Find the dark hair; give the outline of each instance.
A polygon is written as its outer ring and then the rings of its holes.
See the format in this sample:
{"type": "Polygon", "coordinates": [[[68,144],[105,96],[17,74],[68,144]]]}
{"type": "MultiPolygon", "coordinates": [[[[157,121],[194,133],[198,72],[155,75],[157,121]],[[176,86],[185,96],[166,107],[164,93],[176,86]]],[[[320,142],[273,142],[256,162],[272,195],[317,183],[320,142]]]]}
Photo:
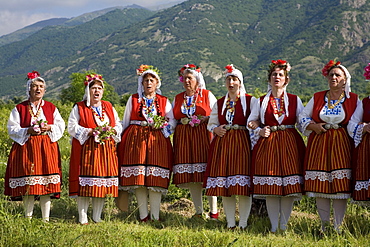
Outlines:
{"type": "Polygon", "coordinates": [[[104,88],[103,82],[102,82],[99,80],[94,80],[89,84],[89,88],[90,88],[94,85],[98,83],[100,83],[103,88],[104,88]]]}

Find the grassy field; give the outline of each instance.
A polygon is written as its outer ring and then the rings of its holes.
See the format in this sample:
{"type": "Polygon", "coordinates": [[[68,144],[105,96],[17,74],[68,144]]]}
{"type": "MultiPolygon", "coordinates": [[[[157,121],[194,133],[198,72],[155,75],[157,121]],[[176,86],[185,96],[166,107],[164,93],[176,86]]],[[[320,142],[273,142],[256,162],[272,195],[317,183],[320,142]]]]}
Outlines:
{"type": "MultiPolygon", "coordinates": [[[[25,219],[23,215],[23,204],[18,202],[11,202],[3,195],[4,179],[7,157],[11,144],[6,129],[6,120],[14,105],[0,105],[0,115],[3,120],[0,127],[0,246],[177,246],[181,247],[190,246],[370,246],[370,214],[367,207],[350,203],[345,217],[342,234],[337,234],[332,228],[324,234],[319,232],[320,224],[313,199],[304,198],[295,204],[288,230],[282,233],[273,234],[269,232],[270,225],[267,216],[263,213],[258,215],[255,208],[249,219],[249,227],[243,231],[226,229],[226,221],[220,204],[221,215],[219,221],[214,221],[195,218],[190,218],[194,213],[188,192],[177,188],[171,185],[168,194],[164,197],[160,216],[163,221],[142,223],[137,220],[138,215],[135,198],[133,197],[128,212],[121,212],[115,205],[113,198],[107,198],[103,214],[104,223],[92,223],[83,226],[78,223],[78,218],[76,201],[68,196],[68,167],[70,147],[69,138],[67,132],[59,142],[63,161],[63,187],[61,199],[52,201],[51,218],[49,223],[42,222],[40,208],[36,203],[33,220],[25,219]]],[[[57,105],[66,121],[72,105],[65,106],[58,104],[57,105]]],[[[118,111],[121,117],[124,108],[118,107],[118,111]]],[[[205,199],[205,208],[209,207],[205,199]]],[[[91,207],[89,213],[91,216],[91,207]]]]}

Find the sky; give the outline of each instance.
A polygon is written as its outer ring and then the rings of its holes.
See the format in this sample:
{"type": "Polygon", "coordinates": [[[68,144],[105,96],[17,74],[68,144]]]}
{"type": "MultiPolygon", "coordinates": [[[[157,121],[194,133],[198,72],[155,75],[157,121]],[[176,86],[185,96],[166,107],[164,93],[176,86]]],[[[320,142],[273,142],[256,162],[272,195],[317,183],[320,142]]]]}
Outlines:
{"type": "Polygon", "coordinates": [[[59,18],[63,17],[67,18],[76,17],[82,14],[111,7],[120,6],[126,6],[134,4],[144,7],[149,7],[173,2],[177,0],[133,0],[135,1],[128,0],[0,0],[0,36],[8,34],[24,27],[40,21],[52,18],[59,18]]]}

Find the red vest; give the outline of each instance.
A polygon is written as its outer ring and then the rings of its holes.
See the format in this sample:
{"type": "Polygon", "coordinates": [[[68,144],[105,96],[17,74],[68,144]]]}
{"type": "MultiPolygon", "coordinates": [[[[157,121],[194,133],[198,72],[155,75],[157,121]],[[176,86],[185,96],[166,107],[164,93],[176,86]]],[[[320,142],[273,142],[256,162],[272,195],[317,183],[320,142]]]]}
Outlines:
{"type": "MultiPolygon", "coordinates": [[[[17,105],[16,107],[20,115],[20,124],[22,128],[30,127],[31,119],[31,115],[29,111],[29,100],[27,100],[17,105]]],[[[56,108],[51,102],[44,101],[44,105],[42,106],[41,106],[46,119],[48,122],[48,124],[53,124],[54,119],[53,116],[54,112],[56,108]]]]}
{"type": "Polygon", "coordinates": [[[363,122],[368,122],[366,123],[370,122],[370,101],[369,97],[367,97],[362,100],[363,108],[363,122]]]}
{"type": "MultiPolygon", "coordinates": [[[[235,113],[233,121],[234,126],[236,124],[243,126],[245,126],[247,122],[248,117],[250,114],[250,104],[252,96],[246,94],[246,105],[247,107],[246,112],[246,116],[244,116],[241,102],[240,98],[237,102],[235,106],[235,113]]],[[[226,96],[225,96],[223,97],[217,101],[218,109],[218,117],[220,124],[221,125],[225,124],[227,125],[228,123],[226,119],[226,111],[227,109],[225,108],[223,116],[221,113],[224,101],[226,96]]]]}
{"type": "MultiPolygon", "coordinates": [[[[130,120],[135,120],[144,121],[146,120],[145,117],[140,114],[141,109],[142,111],[141,105],[141,101],[139,104],[138,101],[139,97],[138,94],[133,94],[132,97],[132,108],[130,120]]],[[[155,105],[156,103],[156,108],[158,115],[163,116],[165,116],[165,111],[167,100],[168,99],[164,96],[157,94],[156,96],[155,105]]]]}
{"type": "MultiPolygon", "coordinates": [[[[358,96],[355,94],[350,92],[350,98],[345,98],[345,100],[342,105],[345,113],[345,118],[341,123],[341,124],[346,125],[349,121],[356,108],[357,104],[358,96]]],[[[312,116],[313,120],[317,123],[323,123],[319,116],[320,112],[324,106],[325,104],[325,96],[328,91],[322,91],[314,94],[314,103],[312,116]]]]}
{"type": "MultiPolygon", "coordinates": [[[[286,125],[295,125],[296,121],[297,100],[297,96],[292,94],[287,93],[287,94],[289,101],[288,112],[289,110],[289,116],[285,115],[284,119],[281,124],[286,125]]],[[[266,111],[265,114],[265,125],[274,126],[279,124],[275,117],[274,116],[274,110],[272,104],[268,103],[266,111]]],[[[263,100],[266,95],[260,98],[260,104],[262,104],[263,100]]],[[[269,99],[273,98],[272,94],[271,94],[269,99]]]]}
{"type": "MultiPolygon", "coordinates": [[[[195,102],[196,108],[194,115],[209,116],[212,110],[210,106],[209,97],[209,90],[201,89],[201,94],[198,94],[197,101],[195,102]]],[[[175,104],[173,108],[174,117],[176,120],[180,120],[182,118],[187,117],[186,115],[181,112],[181,107],[183,103],[185,95],[185,91],[175,96],[175,104]]]]}
{"type": "MultiPolygon", "coordinates": [[[[79,123],[82,127],[89,128],[94,128],[98,126],[95,120],[95,118],[93,114],[91,109],[87,107],[85,101],[81,101],[81,102],[76,103],[78,107],[80,118],[79,123]]],[[[102,106],[110,121],[110,126],[115,127],[115,125],[116,125],[114,116],[113,107],[111,103],[107,101],[101,101],[102,106]]]]}

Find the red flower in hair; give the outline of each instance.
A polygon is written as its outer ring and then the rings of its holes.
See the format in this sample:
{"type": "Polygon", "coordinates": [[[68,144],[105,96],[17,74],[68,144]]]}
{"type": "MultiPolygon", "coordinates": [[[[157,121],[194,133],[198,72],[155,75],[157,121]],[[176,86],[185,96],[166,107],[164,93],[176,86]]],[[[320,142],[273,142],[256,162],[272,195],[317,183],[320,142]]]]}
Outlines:
{"type": "Polygon", "coordinates": [[[284,65],[288,62],[287,61],[279,59],[277,60],[273,60],[270,62],[276,65],[281,64],[279,65],[284,65]]]}
{"type": "Polygon", "coordinates": [[[200,67],[197,66],[193,64],[188,64],[184,65],[178,72],[180,82],[182,79],[183,74],[184,76],[184,71],[187,70],[194,70],[198,72],[202,71],[201,70],[200,67]]]}
{"type": "Polygon", "coordinates": [[[323,67],[322,71],[322,75],[326,77],[327,77],[329,72],[333,66],[341,65],[340,64],[341,62],[340,61],[336,62],[332,60],[331,60],[323,67]]]}
{"type": "Polygon", "coordinates": [[[104,81],[103,77],[99,74],[90,74],[86,75],[84,83],[85,87],[86,86],[92,81],[96,80],[100,80],[104,82],[104,81]]]}
{"type": "Polygon", "coordinates": [[[36,78],[40,76],[39,72],[35,71],[33,71],[29,73],[28,72],[27,77],[28,79],[32,79],[36,78]]]}
{"type": "Polygon", "coordinates": [[[364,68],[365,72],[364,74],[363,74],[366,80],[370,80],[370,63],[364,68]]]}
{"type": "Polygon", "coordinates": [[[232,64],[230,65],[225,66],[225,68],[227,71],[227,73],[233,73],[231,72],[235,69],[234,68],[232,64]]]}

